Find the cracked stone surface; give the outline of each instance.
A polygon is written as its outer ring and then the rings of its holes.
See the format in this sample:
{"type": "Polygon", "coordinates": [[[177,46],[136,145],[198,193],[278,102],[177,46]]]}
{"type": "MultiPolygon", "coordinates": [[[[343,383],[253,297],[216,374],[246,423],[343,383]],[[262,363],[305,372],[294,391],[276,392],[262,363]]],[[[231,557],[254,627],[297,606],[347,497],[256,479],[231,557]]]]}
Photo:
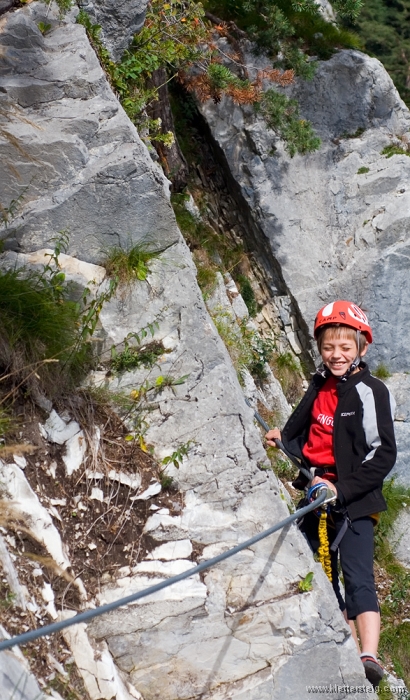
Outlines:
{"type": "MultiPolygon", "coordinates": [[[[190,448],[179,467],[167,466],[185,500],[180,516],[155,513],[146,525],[158,548],[170,542],[191,542],[194,562],[235,545],[288,516],[287,500],[274,474],[260,468],[268,465],[258,432],[226,350],[208,314],[196,282],[196,272],[190,254],[177,229],[168,198],[167,185],[110,90],[80,25],[56,23],[44,38],[35,26],[45,9],[33,3],[7,17],[0,31],[3,64],[0,95],[6,115],[6,135],[0,143],[4,173],[0,199],[7,207],[23,185],[29,185],[17,216],[3,232],[7,248],[27,252],[43,248],[59,229],[70,230],[70,252],[84,262],[98,263],[103,249],[114,242],[136,242],[151,234],[166,251],[152,263],[148,280],[121,291],[102,309],[100,335],[105,354],[128,334],[157,321],[155,336],[168,350],[151,370],[140,369],[115,378],[97,372],[94,378],[109,389],[130,392],[161,376],[171,378],[162,391],[148,394],[146,443],[152,444],[159,460],[190,440],[190,448]]],[[[363,669],[329,583],[294,524],[203,574],[137,603],[96,619],[87,629],[87,658],[91,668],[90,686],[103,697],[115,697],[110,684],[118,670],[146,700],[182,700],[190,698],[252,699],[308,698],[305,683],[364,683],[363,669]],[[314,571],[313,590],[300,595],[296,585],[310,571],[314,571]],[[109,651],[116,665],[100,669],[94,650],[109,651]],[[102,669],[101,684],[95,677],[102,669]]],[[[146,587],[192,565],[185,557],[163,561],[158,557],[103,583],[100,593],[101,600],[146,587]]],[[[72,265],[79,285],[93,277],[89,269],[72,265]]]]}
{"type": "MultiPolygon", "coordinates": [[[[46,696],[40,689],[34,677],[30,672],[28,665],[22,654],[20,655],[14,653],[11,651],[7,650],[0,653],[0,687],[2,700],[46,700],[46,696]]],[[[0,637],[4,638],[2,630],[0,637]]]]}
{"type": "MultiPolygon", "coordinates": [[[[194,577],[92,622],[90,632],[97,640],[104,639],[119,668],[130,675],[131,681],[146,700],[170,700],[199,697],[226,698],[275,698],[286,693],[295,698],[305,697],[293,672],[283,670],[295,655],[304,659],[313,679],[317,674],[311,663],[318,647],[326,649],[326,669],[319,673],[340,684],[344,675],[363,684],[362,669],[346,626],[337,609],[327,581],[320,567],[313,562],[305,541],[292,526],[204,573],[202,581],[194,577]],[[315,571],[315,590],[303,596],[295,593],[294,584],[311,569],[315,571]],[[158,668],[165,682],[157,683],[158,668]],[[351,661],[351,670],[346,672],[346,659],[351,661]]],[[[190,440],[191,446],[178,469],[170,464],[165,472],[174,478],[184,495],[184,509],[178,516],[153,512],[144,529],[161,545],[188,541],[204,548],[197,561],[202,561],[241,542],[287,516],[286,500],[274,475],[259,468],[267,462],[258,433],[226,351],[208,315],[195,282],[195,272],[185,244],[181,241],[155,261],[146,285],[138,285],[105,306],[100,317],[105,335],[105,353],[131,329],[136,330],[157,318],[159,326],[153,337],[169,348],[152,370],[139,369],[104,381],[109,389],[132,391],[148,380],[153,384],[158,376],[184,377],[184,383],[168,387],[152,398],[145,438],[160,459],[190,440]]],[[[186,561],[164,562],[149,561],[115,581],[107,581],[100,592],[102,602],[131,593],[195,564],[186,561]]]]}
{"type": "Polygon", "coordinates": [[[134,35],[141,29],[144,23],[146,9],[148,4],[148,0],[83,0],[78,4],[91,16],[93,23],[101,25],[101,38],[114,61],[119,61],[124,53],[124,50],[128,48],[134,35]]]}
{"type": "MultiPolygon", "coordinates": [[[[410,319],[408,272],[409,268],[410,158],[404,154],[387,158],[380,152],[389,144],[404,145],[400,138],[409,139],[410,115],[383,66],[376,60],[356,51],[339,51],[328,61],[319,63],[315,78],[309,82],[299,81],[283,91],[299,100],[302,117],[311,121],[323,144],[318,151],[305,156],[297,155],[292,159],[285,152],[282,144],[250,107],[235,105],[225,96],[217,106],[210,101],[200,106],[215,140],[225,155],[228,167],[274,258],[279,265],[287,288],[310,331],[318,308],[334,298],[351,298],[367,309],[376,338],[369,352],[371,367],[383,362],[390,371],[401,372],[408,370],[410,352],[406,332],[410,319]],[[359,174],[361,166],[369,169],[367,173],[359,174]],[[270,155],[273,144],[277,151],[270,155]]],[[[245,55],[251,76],[266,63],[266,59],[245,55]]]]}
{"type": "Polygon", "coordinates": [[[168,184],[161,171],[152,162],[147,150],[107,84],[103,71],[81,25],[75,23],[73,14],[61,24],[51,10],[46,19],[47,6],[35,2],[3,18],[0,34],[1,59],[0,68],[0,112],[1,130],[0,152],[4,175],[0,185],[0,201],[5,210],[19,194],[19,205],[6,230],[0,228],[0,238],[5,239],[5,248],[27,252],[42,248],[62,229],[70,234],[70,253],[88,262],[98,262],[110,246],[126,245],[143,240],[154,246],[165,246],[177,240],[179,235],[169,202],[168,184]],[[36,24],[40,20],[52,24],[51,30],[43,37],[36,24]]]}
{"type": "Polygon", "coordinates": [[[398,449],[398,454],[396,464],[392,472],[396,480],[396,482],[408,488],[410,487],[409,455],[410,453],[410,376],[406,373],[396,373],[384,381],[394,396],[396,401],[395,422],[395,430],[398,449]]]}
{"type": "MultiPolygon", "coordinates": [[[[368,312],[375,337],[367,356],[371,369],[383,364],[394,375],[387,383],[398,403],[395,425],[399,457],[392,473],[402,485],[409,485],[410,423],[410,382],[407,374],[410,358],[407,334],[410,304],[408,278],[410,262],[410,157],[399,154],[387,159],[381,152],[387,146],[393,144],[403,147],[410,141],[410,115],[383,66],[376,60],[356,51],[339,51],[328,62],[320,62],[315,78],[310,82],[300,81],[283,91],[300,102],[302,116],[310,120],[323,142],[318,152],[290,159],[281,142],[250,107],[235,106],[227,97],[218,105],[208,102],[200,107],[215,140],[222,150],[229,170],[239,186],[241,194],[282,273],[289,294],[298,306],[305,324],[305,331],[296,330],[294,340],[306,344],[318,308],[336,298],[353,299],[368,312]],[[360,173],[359,168],[367,168],[368,172],[360,173]],[[277,150],[269,156],[273,144],[277,150]]],[[[251,76],[266,63],[265,59],[246,55],[251,76]]]]}

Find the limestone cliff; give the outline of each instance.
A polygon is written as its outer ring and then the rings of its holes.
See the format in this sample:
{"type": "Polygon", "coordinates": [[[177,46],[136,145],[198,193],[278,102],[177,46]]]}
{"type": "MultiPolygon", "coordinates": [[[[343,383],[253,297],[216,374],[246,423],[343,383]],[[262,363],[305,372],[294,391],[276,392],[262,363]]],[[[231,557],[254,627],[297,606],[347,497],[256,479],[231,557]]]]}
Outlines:
{"type": "MultiPolygon", "coordinates": [[[[407,147],[410,139],[410,114],[381,63],[357,51],[339,51],[328,61],[319,63],[315,77],[311,82],[299,81],[283,91],[299,100],[302,117],[310,120],[322,142],[317,152],[304,156],[289,157],[282,143],[251,108],[234,105],[225,97],[218,106],[209,101],[200,107],[240,192],[237,199],[250,211],[268,252],[265,263],[279,265],[287,291],[300,313],[297,334],[302,345],[309,344],[315,315],[319,307],[336,298],[353,299],[368,312],[374,332],[374,342],[367,355],[372,369],[382,364],[391,372],[398,373],[397,381],[406,392],[406,376],[410,358],[407,337],[409,321],[408,285],[409,259],[410,163],[407,147]],[[383,149],[396,146],[397,155],[383,149]]],[[[407,419],[398,418],[399,446],[398,471],[402,476],[407,470],[409,433],[407,419]]],[[[250,76],[265,65],[264,59],[253,56],[245,45],[244,53],[250,76]]]]}

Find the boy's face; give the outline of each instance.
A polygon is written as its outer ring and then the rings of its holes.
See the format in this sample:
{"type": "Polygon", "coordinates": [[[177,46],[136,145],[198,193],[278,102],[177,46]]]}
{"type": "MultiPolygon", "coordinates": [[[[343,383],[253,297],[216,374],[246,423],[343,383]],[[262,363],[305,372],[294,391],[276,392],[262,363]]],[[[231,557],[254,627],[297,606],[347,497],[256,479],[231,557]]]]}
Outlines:
{"type": "MultiPolygon", "coordinates": [[[[335,334],[331,329],[327,329],[324,334],[321,349],[321,354],[324,365],[329,369],[334,376],[341,377],[346,373],[355,359],[358,351],[357,347],[356,340],[343,334],[335,334]]],[[[360,358],[364,356],[367,350],[367,344],[360,354],[360,358]]]]}

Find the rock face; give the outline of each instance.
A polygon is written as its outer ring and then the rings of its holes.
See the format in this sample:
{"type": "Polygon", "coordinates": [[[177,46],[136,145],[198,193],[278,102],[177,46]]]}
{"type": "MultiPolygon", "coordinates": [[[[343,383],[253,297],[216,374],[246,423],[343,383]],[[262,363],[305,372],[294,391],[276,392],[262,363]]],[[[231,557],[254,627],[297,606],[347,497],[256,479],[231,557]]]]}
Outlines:
{"type": "Polygon", "coordinates": [[[102,29],[101,37],[113,60],[118,61],[131,42],[133,37],[142,27],[144,23],[148,0],[95,0],[91,2],[84,0],[79,5],[85,10],[96,24],[100,25],[102,29]]]}
{"type": "MultiPolygon", "coordinates": [[[[242,201],[249,208],[267,247],[266,265],[279,265],[287,291],[300,313],[300,323],[294,334],[295,339],[306,346],[317,309],[336,298],[351,299],[367,310],[374,333],[374,342],[367,355],[371,369],[381,364],[399,376],[391,387],[403,406],[408,404],[410,387],[406,375],[410,360],[410,347],[407,341],[410,313],[408,276],[410,264],[410,156],[399,153],[388,158],[381,151],[392,144],[405,151],[410,141],[410,115],[384,68],[377,60],[355,51],[340,51],[328,61],[319,63],[315,78],[310,82],[299,82],[284,91],[299,100],[302,117],[309,119],[322,140],[321,148],[315,153],[289,158],[282,144],[249,107],[235,106],[225,97],[218,106],[210,102],[201,107],[215,140],[222,150],[228,167],[239,188],[242,201]],[[273,143],[276,149],[275,155],[269,155],[273,143]]],[[[397,414],[396,427],[399,450],[398,464],[394,472],[403,483],[408,483],[408,458],[410,451],[410,431],[406,410],[404,418],[397,414]]],[[[263,66],[263,60],[247,55],[250,75],[263,66]]]]}
{"type": "Polygon", "coordinates": [[[6,247],[23,251],[40,249],[60,231],[65,230],[70,234],[70,252],[85,261],[98,262],[110,246],[126,246],[132,241],[163,247],[177,241],[178,233],[167,194],[167,183],[162,174],[153,164],[133,125],[129,121],[107,84],[103,71],[86,37],[84,28],[74,23],[60,23],[48,16],[54,27],[43,37],[37,26],[39,20],[45,21],[46,6],[34,3],[23,13],[19,11],[9,15],[0,35],[0,44],[2,51],[0,68],[1,136],[0,148],[4,174],[0,187],[0,201],[9,223],[0,233],[6,247]]]}
{"type": "MultiPolygon", "coordinates": [[[[383,67],[378,61],[355,51],[339,51],[328,61],[319,63],[315,78],[310,82],[300,81],[285,93],[300,100],[302,117],[310,120],[323,142],[318,152],[290,159],[280,142],[251,108],[235,106],[225,97],[218,106],[210,102],[202,106],[202,111],[238,185],[243,199],[250,208],[271,253],[280,267],[286,287],[298,306],[307,328],[311,329],[317,308],[335,298],[352,298],[367,310],[375,331],[375,341],[369,356],[373,367],[383,361],[391,371],[404,371],[409,367],[410,353],[406,330],[409,324],[409,276],[410,158],[404,154],[388,158],[380,152],[391,143],[405,147],[410,124],[410,115],[383,67]],[[274,155],[269,155],[273,142],[277,150],[274,155]]],[[[247,55],[247,63],[254,66],[258,59],[247,55]]]]}
{"type": "Polygon", "coordinates": [[[398,451],[397,461],[392,473],[398,483],[407,488],[410,488],[409,458],[410,448],[410,375],[398,372],[385,382],[396,399],[395,425],[395,429],[398,451]]]}
{"type": "MultiPolygon", "coordinates": [[[[2,233],[8,247],[27,252],[43,248],[61,228],[70,232],[70,252],[82,260],[97,262],[106,245],[136,243],[149,236],[155,246],[168,249],[153,264],[147,282],[133,285],[103,307],[100,318],[105,351],[155,320],[159,322],[156,336],[168,351],[151,370],[137,370],[115,379],[99,374],[94,377],[112,390],[136,391],[147,381],[163,389],[154,393],[145,416],[146,438],[160,460],[188,442],[190,446],[179,468],[167,467],[167,473],[175,479],[185,501],[179,515],[157,512],[146,522],[145,533],[155,540],[156,554],[101,585],[98,603],[147,586],[150,581],[163,579],[248,538],[289,515],[285,497],[274,474],[263,470],[267,458],[229,357],[204,306],[189,251],[178,232],[167,195],[167,184],[112,94],[81,27],[69,22],[57,25],[43,38],[36,25],[44,10],[33,4],[9,15],[0,35],[2,50],[2,161],[4,172],[1,197],[7,220],[2,233]],[[165,560],[162,544],[179,543],[172,558],[165,560]],[[15,194],[28,186],[17,203],[15,194]],[[12,212],[20,202],[22,211],[12,212]]],[[[97,660],[110,652],[122,674],[146,700],[196,698],[269,700],[309,698],[306,684],[344,684],[364,686],[363,669],[347,627],[337,608],[330,585],[294,524],[207,572],[202,579],[194,578],[132,606],[99,618],[86,629],[96,655],[88,647],[83,672],[95,674],[90,686],[103,697],[112,698],[116,670],[110,667],[106,678],[97,660]],[[296,585],[310,570],[314,572],[313,590],[302,595],[296,585]]],[[[86,268],[73,265],[77,281],[86,268]]],[[[126,697],[122,690],[115,693],[116,700],[126,697]]]]}
{"type": "MultiPolygon", "coordinates": [[[[0,658],[0,685],[2,700],[46,700],[46,696],[41,691],[35,679],[29,672],[28,665],[21,652],[16,654],[6,650],[1,653],[0,658]]],[[[0,638],[4,639],[3,633],[0,638]]]]}

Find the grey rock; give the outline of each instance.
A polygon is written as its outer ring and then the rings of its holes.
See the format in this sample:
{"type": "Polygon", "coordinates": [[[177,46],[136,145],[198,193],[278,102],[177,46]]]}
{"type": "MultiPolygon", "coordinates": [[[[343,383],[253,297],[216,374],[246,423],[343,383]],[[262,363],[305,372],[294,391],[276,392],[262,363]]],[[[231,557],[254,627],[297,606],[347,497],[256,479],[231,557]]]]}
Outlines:
{"type": "Polygon", "coordinates": [[[82,0],[80,5],[91,17],[96,24],[100,25],[102,29],[101,37],[113,60],[119,62],[124,52],[129,46],[135,34],[139,32],[144,23],[146,10],[149,0],[93,0],[93,2],[88,2],[88,0],[82,0]]]}
{"type": "MultiPolygon", "coordinates": [[[[289,663],[293,654],[305,649],[311,659],[318,645],[328,644],[329,650],[322,675],[339,682],[342,652],[349,634],[321,567],[315,564],[305,542],[294,526],[264,541],[205,573],[204,586],[192,580],[189,588],[174,586],[163,590],[160,598],[142,599],[139,603],[99,618],[90,625],[90,634],[105,640],[121,672],[127,673],[145,700],[200,697],[219,698],[275,698],[279,670],[289,663]],[[292,585],[310,570],[315,570],[315,589],[305,596],[291,595],[292,585]],[[158,683],[158,668],[166,682],[158,683]]],[[[129,330],[141,328],[158,316],[160,325],[155,335],[169,350],[158,366],[148,371],[141,369],[105,380],[106,388],[128,392],[159,376],[185,377],[185,381],[153,397],[147,420],[146,441],[153,445],[159,459],[190,439],[192,446],[179,468],[166,467],[185,497],[181,515],[153,514],[145,527],[158,542],[185,540],[204,546],[201,559],[207,559],[287,516],[286,500],[279,497],[281,487],[272,473],[257,469],[267,462],[257,431],[225,349],[210,320],[195,282],[195,272],[186,247],[182,242],[164,253],[155,263],[147,284],[131,288],[121,301],[113,300],[102,309],[101,320],[106,337],[106,348],[120,341],[129,330]]],[[[121,582],[104,585],[101,590],[101,602],[148,585],[142,569],[121,582]]],[[[352,641],[346,659],[352,658],[353,673],[345,669],[342,676],[357,680],[361,670],[352,641]]],[[[315,684],[316,668],[305,673],[315,684]]]]}
{"type": "Polygon", "coordinates": [[[395,421],[395,431],[398,450],[397,459],[396,463],[391,473],[397,483],[405,487],[410,487],[410,469],[409,465],[410,443],[410,375],[403,373],[396,373],[389,378],[385,382],[391,392],[396,400],[395,421]]]}
{"type": "Polygon", "coordinates": [[[35,3],[8,16],[0,36],[2,55],[0,82],[0,116],[3,137],[0,149],[5,176],[0,184],[0,200],[6,210],[20,194],[20,199],[14,217],[10,213],[8,226],[0,228],[0,237],[6,240],[6,247],[14,247],[17,240],[20,250],[29,251],[44,247],[62,229],[70,234],[70,252],[87,261],[98,262],[110,246],[129,246],[138,242],[154,248],[162,248],[176,241],[179,235],[169,201],[167,181],[160,170],[153,165],[146,148],[109,88],[99,62],[90,46],[83,27],[74,23],[72,15],[62,24],[58,23],[43,37],[37,28],[37,20],[44,18],[45,6],[35,3]]]}
{"type": "Polygon", "coordinates": [[[393,527],[393,531],[390,537],[390,540],[397,558],[404,566],[410,569],[410,544],[409,539],[410,517],[410,510],[407,498],[403,504],[405,507],[400,513],[393,527]]]}
{"type": "MultiPolygon", "coordinates": [[[[318,152],[290,159],[278,138],[250,108],[233,105],[227,97],[218,106],[208,101],[201,108],[215,139],[224,152],[231,172],[240,187],[243,197],[282,271],[285,286],[310,330],[318,308],[334,298],[351,298],[367,309],[374,330],[375,340],[369,354],[371,366],[384,362],[392,371],[405,371],[409,365],[410,349],[403,331],[409,324],[408,272],[409,264],[410,160],[406,155],[387,158],[380,152],[391,142],[400,143],[410,127],[410,115],[384,68],[378,61],[356,51],[339,51],[328,61],[319,63],[315,78],[310,82],[300,81],[283,91],[300,101],[302,117],[310,120],[323,142],[318,152]],[[368,174],[357,174],[362,165],[369,168],[368,174]],[[277,149],[274,156],[269,154],[273,142],[277,149]]],[[[247,63],[256,63],[250,55],[247,63]]]]}
{"type": "Polygon", "coordinates": [[[322,15],[327,21],[331,22],[335,21],[336,18],[335,13],[331,4],[328,0],[317,0],[316,4],[319,5],[319,8],[322,15]]]}
{"type": "Polygon", "coordinates": [[[0,15],[8,11],[16,4],[14,0],[0,0],[0,15]]]}
{"type": "MultiPolygon", "coordinates": [[[[109,390],[130,392],[163,376],[172,379],[161,391],[147,391],[145,438],[159,460],[190,440],[190,448],[177,470],[172,464],[166,468],[177,484],[184,504],[178,515],[156,514],[145,525],[158,543],[189,539],[204,558],[237,544],[288,516],[287,501],[273,472],[261,469],[269,464],[227,352],[209,316],[196,283],[196,273],[188,248],[178,233],[169,201],[167,183],[111,92],[82,28],[68,21],[42,37],[35,25],[44,10],[34,3],[8,17],[0,35],[5,69],[1,81],[6,137],[2,142],[2,179],[0,200],[7,208],[23,186],[27,186],[17,218],[11,218],[1,235],[17,241],[23,253],[43,247],[61,228],[70,230],[70,252],[81,259],[70,263],[76,283],[81,286],[82,261],[99,262],[102,250],[114,243],[140,242],[149,235],[158,247],[170,246],[153,262],[147,281],[122,289],[103,308],[100,316],[103,357],[131,331],[135,332],[158,320],[155,336],[167,350],[152,369],[141,368],[114,378],[98,372],[93,378],[103,382],[109,390]]],[[[193,578],[128,607],[100,617],[86,629],[89,636],[105,641],[121,673],[127,675],[145,700],[205,697],[224,697],[275,698],[287,687],[293,696],[301,689],[292,656],[303,657],[304,682],[337,681],[342,675],[346,682],[364,678],[349,631],[338,609],[329,583],[294,524],[207,572],[201,580],[193,578]],[[313,591],[302,595],[295,592],[295,584],[309,571],[315,571],[313,591]]],[[[122,582],[127,589],[140,590],[150,583],[154,565],[156,579],[166,578],[172,568],[186,569],[190,562],[166,562],[148,561],[120,581],[101,584],[100,598],[114,599],[122,582]]],[[[129,417],[129,431],[138,428],[129,417]]]]}
{"type": "Polygon", "coordinates": [[[0,687],[2,700],[45,700],[45,696],[41,691],[34,677],[28,670],[25,660],[17,658],[12,652],[5,650],[0,655],[0,687]]]}

